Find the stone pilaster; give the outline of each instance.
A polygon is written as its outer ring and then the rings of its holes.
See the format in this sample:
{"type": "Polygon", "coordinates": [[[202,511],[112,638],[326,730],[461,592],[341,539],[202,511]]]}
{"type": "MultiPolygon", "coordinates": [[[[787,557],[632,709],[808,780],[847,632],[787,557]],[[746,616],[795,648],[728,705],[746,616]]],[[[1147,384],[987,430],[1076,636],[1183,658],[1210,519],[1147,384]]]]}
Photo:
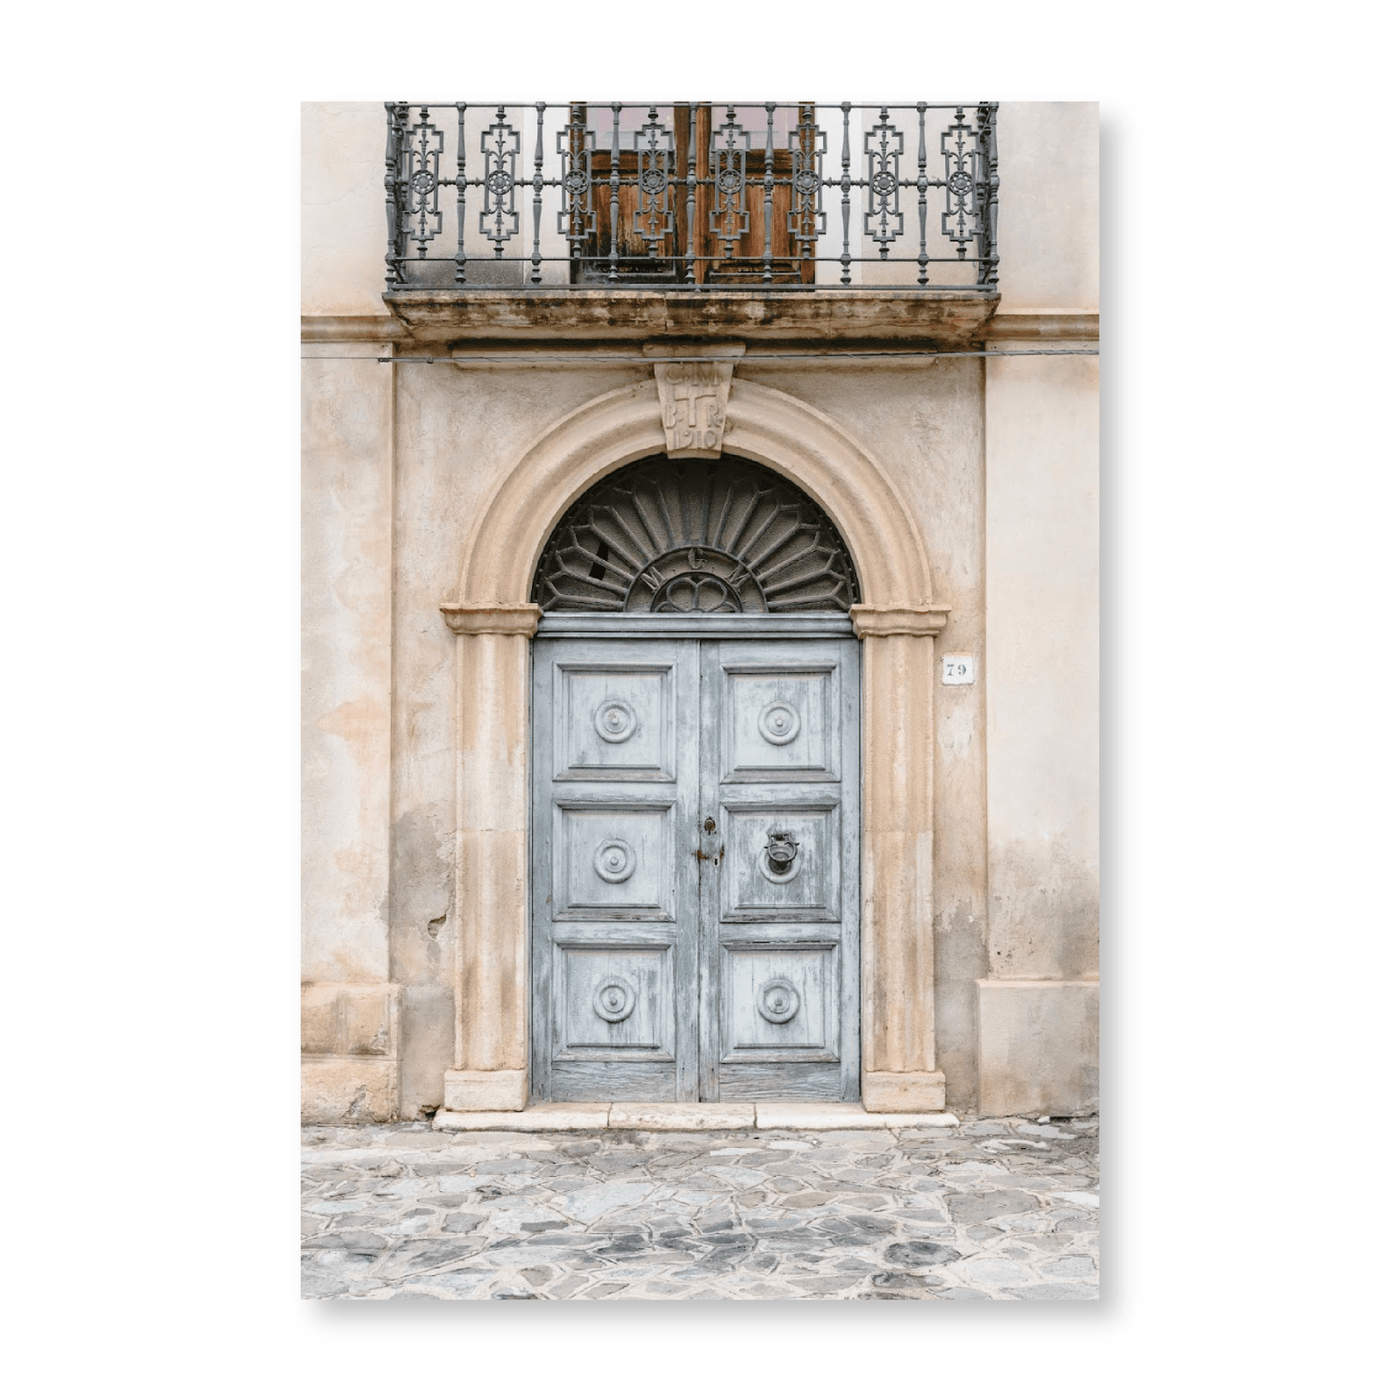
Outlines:
{"type": "Polygon", "coordinates": [[[850,613],[863,647],[862,981],[862,1100],[868,1111],[927,1111],[945,1107],[945,1080],[937,1066],[934,1005],[935,967],[934,831],[935,735],[933,692],[936,675],[935,639],[948,619],[947,606],[855,606],[850,613]]]}
{"type": "Polygon", "coordinates": [[[450,1110],[521,1110],[528,1098],[528,742],[530,642],[541,612],[535,605],[447,606],[441,611],[458,638],[458,819],[456,885],[457,934],[455,1068],[445,1075],[444,1107],[450,1110]]]}

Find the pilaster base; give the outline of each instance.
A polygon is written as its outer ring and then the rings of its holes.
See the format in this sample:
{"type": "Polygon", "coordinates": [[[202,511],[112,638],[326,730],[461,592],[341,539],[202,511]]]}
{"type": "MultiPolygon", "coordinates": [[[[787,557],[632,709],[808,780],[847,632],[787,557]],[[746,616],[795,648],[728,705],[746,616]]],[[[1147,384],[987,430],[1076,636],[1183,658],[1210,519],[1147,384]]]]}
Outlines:
{"type": "Polygon", "coordinates": [[[467,1070],[450,1070],[445,1073],[443,1108],[453,1112],[492,1111],[518,1111],[524,1109],[528,1099],[528,1073],[524,1070],[475,1071],[467,1070]]]}
{"type": "Polygon", "coordinates": [[[866,1112],[920,1113],[944,1110],[946,1099],[945,1075],[942,1071],[920,1072],[895,1072],[863,1071],[861,1079],[861,1099],[866,1112]]]}

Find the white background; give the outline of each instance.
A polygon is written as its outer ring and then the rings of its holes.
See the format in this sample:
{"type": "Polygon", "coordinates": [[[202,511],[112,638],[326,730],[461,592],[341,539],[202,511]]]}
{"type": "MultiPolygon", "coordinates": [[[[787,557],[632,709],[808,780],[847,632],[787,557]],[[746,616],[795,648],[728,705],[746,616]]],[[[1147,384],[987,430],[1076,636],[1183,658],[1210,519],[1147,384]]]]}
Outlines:
{"type": "Polygon", "coordinates": [[[1384,7],[1213,3],[771,6],[253,4],[27,7],[7,20],[5,547],[9,1047],[5,1219],[17,1395],[266,1396],[715,1394],[1362,1395],[1384,1390],[1382,1282],[1396,1234],[1387,1149],[1393,1138],[1396,465],[1392,415],[1396,155],[1384,7]],[[302,100],[701,94],[1101,101],[1103,140],[1105,1298],[1099,1305],[503,1306],[301,1303],[296,1272],[298,105],[302,100]]]}

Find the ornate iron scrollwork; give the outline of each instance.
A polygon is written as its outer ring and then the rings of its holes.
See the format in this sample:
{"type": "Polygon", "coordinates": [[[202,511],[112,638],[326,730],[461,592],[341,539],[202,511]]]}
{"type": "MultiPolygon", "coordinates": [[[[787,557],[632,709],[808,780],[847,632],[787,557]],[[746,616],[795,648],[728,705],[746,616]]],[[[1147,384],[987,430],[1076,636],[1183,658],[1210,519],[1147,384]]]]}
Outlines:
{"type": "Polygon", "coordinates": [[[792,186],[792,206],[788,214],[788,230],[797,240],[801,257],[815,257],[816,240],[826,232],[826,215],[821,204],[822,176],[822,158],[826,150],[826,134],[815,125],[815,107],[806,104],[800,108],[797,129],[788,135],[793,169],[792,186]]]}
{"type": "Polygon", "coordinates": [[[411,240],[418,243],[418,259],[426,259],[428,243],[442,230],[442,213],[439,202],[440,160],[443,152],[444,134],[430,119],[428,107],[421,107],[418,122],[408,130],[405,154],[405,185],[406,189],[405,230],[411,240]]]}
{"type": "Polygon", "coordinates": [[[728,457],[712,461],[652,458],[614,474],[586,492],[564,516],[550,538],[537,569],[532,598],[545,611],[713,613],[783,613],[805,611],[846,611],[860,599],[854,564],[834,525],[821,509],[793,484],[766,468],[728,457]]]}
{"type": "Polygon", "coordinates": [[[486,159],[483,180],[483,205],[478,217],[480,234],[493,241],[496,258],[500,257],[506,242],[519,231],[519,214],[515,206],[516,174],[516,158],[521,148],[521,135],[507,122],[504,108],[498,108],[496,121],[482,132],[480,140],[481,152],[486,159]]]}
{"type": "Polygon", "coordinates": [[[633,217],[633,229],[645,245],[647,257],[659,258],[665,240],[675,233],[674,211],[671,202],[671,190],[674,171],[674,138],[672,132],[658,120],[656,107],[648,110],[647,121],[634,137],[634,147],[637,158],[638,207],[633,217]]]}
{"type": "Polygon", "coordinates": [[[942,233],[957,246],[959,258],[965,258],[968,244],[983,232],[977,203],[974,198],[982,183],[974,129],[965,121],[963,111],[959,108],[954,122],[941,134],[941,147],[945,168],[944,190],[946,207],[942,214],[942,233]]]}
{"type": "Polygon", "coordinates": [[[392,291],[451,283],[458,288],[525,289],[550,281],[625,287],[680,285],[699,293],[747,283],[773,286],[852,285],[853,272],[870,256],[861,241],[868,238],[881,262],[904,266],[911,281],[880,280],[887,288],[961,288],[974,284],[955,264],[975,263],[975,286],[997,286],[997,103],[832,104],[762,102],[761,107],[723,104],[547,103],[504,105],[452,104],[386,103],[385,193],[387,282],[392,291]],[[455,190],[455,241],[445,230],[447,189],[455,190]],[[455,125],[456,178],[447,170],[447,125],[455,125]],[[551,214],[560,237],[554,249],[541,235],[551,214]],[[469,174],[468,148],[478,147],[482,163],[469,174]],[[551,144],[559,162],[556,174],[546,170],[551,144]],[[533,140],[524,125],[533,105],[533,140]]]}
{"type": "Polygon", "coordinates": [[[733,257],[736,242],[749,231],[749,215],[745,201],[747,155],[750,148],[750,136],[736,120],[734,107],[729,106],[725,123],[716,127],[712,134],[710,160],[714,186],[713,201],[709,217],[710,232],[721,240],[725,257],[733,257]]]}
{"type": "Polygon", "coordinates": [[[558,232],[568,240],[571,258],[581,258],[586,242],[597,233],[597,216],[593,204],[592,160],[596,146],[595,132],[587,125],[586,106],[574,104],[569,107],[569,122],[556,136],[556,148],[562,161],[562,202],[556,215],[558,232]]]}
{"type": "Polygon", "coordinates": [[[867,158],[867,207],[864,218],[864,233],[879,247],[881,259],[888,259],[891,245],[903,234],[904,217],[899,204],[900,177],[899,160],[904,148],[904,134],[890,122],[888,108],[880,108],[880,118],[865,135],[865,151],[867,158]]]}

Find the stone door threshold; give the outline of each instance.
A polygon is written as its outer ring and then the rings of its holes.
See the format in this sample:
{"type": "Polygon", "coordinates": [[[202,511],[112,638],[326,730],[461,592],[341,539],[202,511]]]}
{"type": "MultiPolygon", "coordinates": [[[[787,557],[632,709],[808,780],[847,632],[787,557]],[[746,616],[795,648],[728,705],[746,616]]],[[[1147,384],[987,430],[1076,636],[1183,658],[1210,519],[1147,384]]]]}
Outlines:
{"type": "Polygon", "coordinates": [[[670,1130],[793,1129],[808,1130],[890,1129],[906,1127],[957,1127],[960,1119],[950,1113],[869,1113],[859,1104],[816,1102],[706,1103],[662,1103],[567,1103],[535,1105],[519,1111],[437,1111],[431,1123],[436,1130],[547,1131],[623,1129],[659,1131],[670,1130]]]}

